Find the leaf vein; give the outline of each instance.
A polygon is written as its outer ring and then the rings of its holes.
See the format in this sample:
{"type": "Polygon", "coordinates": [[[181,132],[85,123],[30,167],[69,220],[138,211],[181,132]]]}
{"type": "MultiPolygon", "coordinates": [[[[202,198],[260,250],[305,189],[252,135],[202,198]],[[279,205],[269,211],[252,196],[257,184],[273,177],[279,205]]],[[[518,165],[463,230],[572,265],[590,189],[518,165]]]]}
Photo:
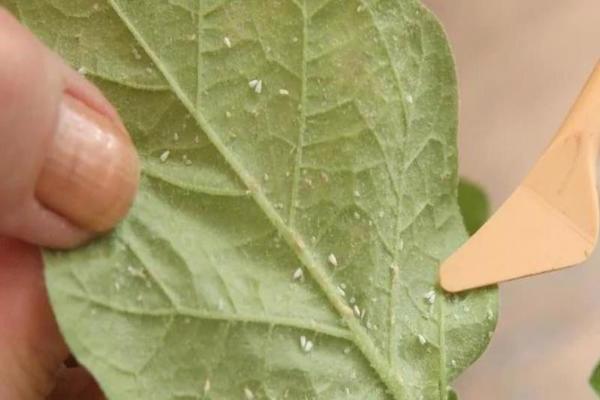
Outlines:
{"type": "Polygon", "coordinates": [[[191,318],[201,320],[209,320],[230,323],[236,322],[295,329],[299,329],[313,332],[319,335],[324,335],[335,338],[352,341],[353,335],[349,330],[313,320],[267,315],[262,316],[242,314],[241,313],[229,314],[207,311],[202,311],[196,308],[184,307],[162,308],[154,307],[151,309],[145,309],[125,306],[118,304],[109,302],[90,294],[85,296],[73,292],[65,291],[66,295],[76,298],[78,300],[90,302],[96,306],[111,310],[118,313],[144,317],[156,318],[173,317],[191,318]]]}

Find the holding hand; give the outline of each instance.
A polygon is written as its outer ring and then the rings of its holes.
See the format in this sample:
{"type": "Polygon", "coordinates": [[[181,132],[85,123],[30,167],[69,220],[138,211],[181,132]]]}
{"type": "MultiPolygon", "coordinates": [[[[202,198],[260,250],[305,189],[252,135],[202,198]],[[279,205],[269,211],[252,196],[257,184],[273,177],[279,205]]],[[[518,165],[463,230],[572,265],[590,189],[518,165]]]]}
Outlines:
{"type": "Polygon", "coordinates": [[[133,145],[115,110],[96,88],[49,50],[5,11],[0,10],[0,398],[26,400],[61,399],[98,399],[102,396],[90,377],[82,368],[64,369],[63,363],[69,354],[50,309],[43,281],[42,263],[37,246],[64,248],[75,246],[112,227],[127,213],[137,189],[139,165],[133,145]]]}

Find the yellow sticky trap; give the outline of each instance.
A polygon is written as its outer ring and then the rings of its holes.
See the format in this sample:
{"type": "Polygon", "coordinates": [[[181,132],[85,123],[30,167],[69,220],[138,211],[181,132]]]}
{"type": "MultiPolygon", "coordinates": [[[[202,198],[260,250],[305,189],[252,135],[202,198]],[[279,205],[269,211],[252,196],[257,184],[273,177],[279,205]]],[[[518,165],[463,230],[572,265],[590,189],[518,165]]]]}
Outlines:
{"type": "Polygon", "coordinates": [[[596,186],[596,165],[600,139],[600,66],[599,62],[556,136],[521,184],[493,216],[477,233],[442,264],[440,270],[441,286],[447,291],[456,292],[568,267],[583,262],[589,257],[597,242],[599,220],[598,197],[596,186]]]}

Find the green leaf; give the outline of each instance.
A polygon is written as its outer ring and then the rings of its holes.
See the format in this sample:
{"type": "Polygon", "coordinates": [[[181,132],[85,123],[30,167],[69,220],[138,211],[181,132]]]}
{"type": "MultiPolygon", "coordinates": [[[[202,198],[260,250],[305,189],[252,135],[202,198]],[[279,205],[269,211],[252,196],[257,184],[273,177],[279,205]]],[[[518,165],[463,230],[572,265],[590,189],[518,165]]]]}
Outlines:
{"type": "Polygon", "coordinates": [[[1,6],[5,8],[10,12],[18,16],[18,9],[16,5],[16,0],[1,0],[0,2],[0,6],[1,6]]]}
{"type": "Polygon", "coordinates": [[[490,214],[490,206],[489,201],[484,191],[480,186],[465,179],[461,178],[459,182],[458,191],[458,202],[465,225],[469,235],[473,235],[487,220],[490,214]]]}
{"type": "Polygon", "coordinates": [[[590,383],[595,392],[599,397],[600,395],[600,363],[595,369],[591,377],[590,378],[590,383]]]}
{"type": "Polygon", "coordinates": [[[49,293],[59,324],[75,356],[95,374],[109,399],[407,399],[447,399],[450,382],[483,352],[495,323],[497,302],[495,289],[448,297],[437,287],[437,265],[467,238],[457,203],[456,142],[457,103],[455,73],[446,38],[434,17],[416,0],[359,1],[351,0],[145,0],[51,0],[41,1],[17,0],[18,12],[24,22],[75,66],[83,67],[118,108],[144,161],[140,191],[129,217],[113,233],[73,252],[45,252],[49,293]]]}

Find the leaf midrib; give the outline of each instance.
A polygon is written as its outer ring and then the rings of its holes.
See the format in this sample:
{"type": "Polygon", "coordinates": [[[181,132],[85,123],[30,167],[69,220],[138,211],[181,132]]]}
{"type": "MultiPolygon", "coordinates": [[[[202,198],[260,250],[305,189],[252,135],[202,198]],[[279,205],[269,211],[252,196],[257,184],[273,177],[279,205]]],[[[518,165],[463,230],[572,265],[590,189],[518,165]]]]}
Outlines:
{"type": "Polygon", "coordinates": [[[306,78],[306,68],[307,46],[306,48],[307,34],[306,0],[304,0],[302,6],[294,2],[301,10],[303,18],[302,47],[301,89],[300,108],[300,125],[296,147],[296,154],[292,184],[292,188],[289,206],[289,214],[288,218],[289,224],[293,229],[295,222],[296,203],[299,189],[300,172],[300,166],[302,162],[303,144],[303,139],[306,132],[306,93],[307,89],[306,78]]]}
{"type": "MultiPolygon", "coordinates": [[[[399,371],[393,370],[385,358],[380,354],[379,350],[352,311],[338,296],[335,284],[330,280],[323,262],[312,256],[306,249],[306,245],[299,234],[287,226],[285,222],[269,201],[254,178],[228,149],[219,136],[210,125],[195,108],[193,103],[186,96],[176,80],[169,72],[149,45],[114,0],[106,0],[120,19],[150,58],[169,84],[174,93],[192,116],[232,169],[249,189],[252,197],[268,219],[274,225],[322,290],[332,306],[346,323],[353,337],[352,341],[361,351],[386,387],[396,400],[402,400],[406,398],[402,377],[399,371]]],[[[305,73],[302,77],[304,83],[306,79],[305,73]]],[[[305,8],[302,13],[305,20],[305,8]]]]}

